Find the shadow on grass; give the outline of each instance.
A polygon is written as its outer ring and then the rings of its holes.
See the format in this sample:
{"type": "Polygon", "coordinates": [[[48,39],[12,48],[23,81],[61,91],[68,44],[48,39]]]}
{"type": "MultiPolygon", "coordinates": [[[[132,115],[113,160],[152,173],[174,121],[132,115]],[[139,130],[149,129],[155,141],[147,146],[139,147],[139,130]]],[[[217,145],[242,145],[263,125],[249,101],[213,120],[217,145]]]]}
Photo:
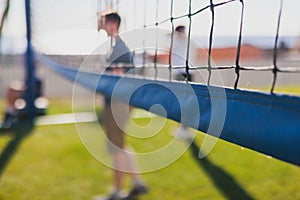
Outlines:
{"type": "Polygon", "coordinates": [[[215,165],[207,158],[206,157],[201,159],[198,157],[200,150],[194,140],[190,145],[190,149],[193,156],[197,162],[200,167],[204,170],[211,179],[216,187],[222,192],[227,199],[235,200],[238,199],[246,200],[255,199],[249,195],[237,182],[233,177],[221,168],[215,165]]]}
{"type": "Polygon", "coordinates": [[[24,139],[31,133],[32,133],[34,126],[32,121],[22,121],[15,125],[12,129],[8,130],[2,130],[0,131],[0,135],[9,134],[13,137],[12,138],[2,150],[0,156],[0,178],[3,173],[6,167],[13,156],[24,139]]]}

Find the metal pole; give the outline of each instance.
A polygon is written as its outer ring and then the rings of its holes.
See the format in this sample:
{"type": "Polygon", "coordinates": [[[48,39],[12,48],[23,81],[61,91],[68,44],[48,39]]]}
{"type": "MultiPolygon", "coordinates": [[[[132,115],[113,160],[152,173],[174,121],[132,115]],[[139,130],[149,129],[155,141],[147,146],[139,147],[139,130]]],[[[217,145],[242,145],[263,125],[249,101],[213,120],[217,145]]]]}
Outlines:
{"type": "Polygon", "coordinates": [[[25,0],[25,4],[26,22],[26,27],[27,31],[26,35],[27,43],[27,48],[24,56],[26,76],[25,74],[25,82],[26,86],[25,93],[26,109],[26,113],[28,116],[28,120],[33,121],[35,114],[35,107],[34,103],[35,97],[35,65],[33,52],[32,48],[31,37],[31,15],[30,4],[30,0],[25,0]]]}

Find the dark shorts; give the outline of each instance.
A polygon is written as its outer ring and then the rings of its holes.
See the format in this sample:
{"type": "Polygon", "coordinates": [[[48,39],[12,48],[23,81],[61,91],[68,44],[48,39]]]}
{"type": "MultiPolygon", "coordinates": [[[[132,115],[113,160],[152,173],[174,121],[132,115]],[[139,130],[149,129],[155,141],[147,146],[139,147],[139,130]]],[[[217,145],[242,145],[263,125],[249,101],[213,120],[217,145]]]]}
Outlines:
{"type": "Polygon", "coordinates": [[[108,141],[108,149],[111,153],[115,152],[119,150],[123,150],[124,146],[124,138],[125,134],[124,130],[129,116],[128,115],[129,111],[128,110],[128,105],[125,104],[115,100],[111,101],[105,103],[104,112],[104,124],[108,141]],[[113,105],[113,110],[112,108],[113,105]]]}

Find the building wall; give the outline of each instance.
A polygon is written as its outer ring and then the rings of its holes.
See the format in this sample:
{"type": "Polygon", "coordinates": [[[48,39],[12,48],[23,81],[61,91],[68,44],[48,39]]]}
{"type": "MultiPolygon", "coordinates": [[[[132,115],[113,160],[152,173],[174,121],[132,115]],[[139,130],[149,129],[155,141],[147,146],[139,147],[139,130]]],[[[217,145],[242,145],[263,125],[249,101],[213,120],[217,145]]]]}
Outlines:
{"type": "MultiPolygon", "coordinates": [[[[44,86],[44,94],[49,97],[72,97],[74,83],[69,81],[53,72],[49,69],[39,63],[38,62],[37,73],[42,79],[44,86]]],[[[18,80],[23,81],[25,73],[22,56],[0,56],[0,98],[4,98],[6,90],[12,81],[18,80]]],[[[94,72],[101,74],[106,66],[103,64],[105,57],[93,56],[88,57],[84,56],[59,56],[50,56],[50,58],[72,67],[94,72]]],[[[247,47],[242,50],[240,65],[245,66],[272,66],[272,52],[266,52],[251,47],[247,47]],[[251,56],[247,55],[252,52],[251,56]]],[[[265,72],[242,71],[239,86],[245,88],[250,88],[261,87],[266,88],[270,87],[273,79],[273,75],[271,71],[265,72]]],[[[212,75],[212,82],[216,85],[222,85],[232,87],[236,78],[235,69],[230,69],[228,70],[222,70],[214,71],[212,75]]],[[[215,59],[213,64],[218,65],[235,65],[235,49],[220,50],[214,51],[215,59]],[[223,53],[228,55],[231,59],[226,59],[222,60],[223,53]]],[[[300,86],[300,73],[279,73],[278,78],[277,85],[287,85],[300,86]]],[[[278,58],[278,65],[290,67],[297,66],[299,67],[300,61],[291,61],[287,60],[288,56],[280,54],[278,58]]],[[[208,73],[206,69],[195,71],[195,81],[204,84],[207,82],[208,73]]],[[[170,75],[168,68],[158,68],[158,79],[168,79],[170,75]]],[[[153,67],[146,66],[145,77],[149,77],[152,79],[156,73],[153,67]]],[[[82,87],[76,87],[78,93],[86,94],[87,90],[82,87]]],[[[165,55],[161,57],[167,64],[168,62],[168,56],[165,55]]],[[[207,56],[200,64],[206,66],[207,64],[207,56]]],[[[175,74],[174,70],[171,75],[175,74]]]]}

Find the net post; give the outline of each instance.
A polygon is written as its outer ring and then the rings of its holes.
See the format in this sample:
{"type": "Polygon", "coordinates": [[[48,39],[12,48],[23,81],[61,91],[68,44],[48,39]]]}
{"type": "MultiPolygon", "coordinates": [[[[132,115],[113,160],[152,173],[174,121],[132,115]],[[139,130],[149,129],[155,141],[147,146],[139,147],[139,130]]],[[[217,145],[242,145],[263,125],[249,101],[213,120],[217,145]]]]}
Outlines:
{"type": "Polygon", "coordinates": [[[26,90],[25,88],[26,113],[28,116],[28,120],[32,122],[35,116],[35,107],[34,103],[35,93],[35,64],[34,57],[31,40],[32,36],[31,31],[31,17],[30,0],[25,0],[25,6],[26,26],[26,32],[27,46],[26,51],[24,55],[25,59],[24,60],[26,74],[25,77],[26,90]]]}

